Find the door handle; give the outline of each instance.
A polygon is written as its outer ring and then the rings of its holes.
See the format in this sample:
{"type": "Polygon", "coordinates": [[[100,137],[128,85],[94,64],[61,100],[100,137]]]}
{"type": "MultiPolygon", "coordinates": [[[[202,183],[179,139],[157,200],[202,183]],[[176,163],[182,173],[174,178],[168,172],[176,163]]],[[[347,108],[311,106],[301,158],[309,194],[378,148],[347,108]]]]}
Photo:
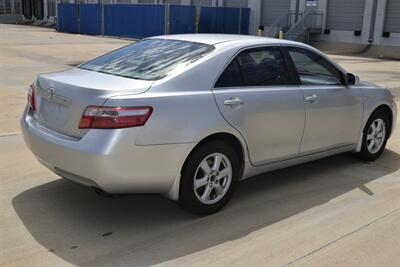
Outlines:
{"type": "Polygon", "coordinates": [[[240,98],[236,97],[234,98],[231,98],[227,100],[224,101],[224,105],[231,106],[231,107],[234,106],[245,104],[244,103],[240,98]]]}
{"type": "Polygon", "coordinates": [[[306,101],[312,104],[314,104],[318,102],[318,96],[315,94],[308,96],[305,98],[306,101]]]}

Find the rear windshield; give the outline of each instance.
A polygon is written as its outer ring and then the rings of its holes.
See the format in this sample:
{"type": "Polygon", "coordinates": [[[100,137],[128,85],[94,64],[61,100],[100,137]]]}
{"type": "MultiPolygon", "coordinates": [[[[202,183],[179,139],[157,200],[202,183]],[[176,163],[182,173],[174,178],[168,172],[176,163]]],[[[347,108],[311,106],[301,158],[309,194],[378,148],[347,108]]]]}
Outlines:
{"type": "Polygon", "coordinates": [[[198,59],[213,50],[213,46],[205,44],[178,40],[154,39],[147,39],[124,47],[88,62],[78,66],[79,68],[94,71],[141,80],[159,80],[178,67],[184,67],[198,59]]]}

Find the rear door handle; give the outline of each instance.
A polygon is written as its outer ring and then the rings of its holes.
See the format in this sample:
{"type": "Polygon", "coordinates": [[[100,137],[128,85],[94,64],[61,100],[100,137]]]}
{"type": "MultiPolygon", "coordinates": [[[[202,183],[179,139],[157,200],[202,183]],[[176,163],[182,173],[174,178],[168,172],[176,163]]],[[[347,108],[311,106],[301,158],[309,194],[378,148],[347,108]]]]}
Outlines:
{"type": "Polygon", "coordinates": [[[236,106],[244,104],[244,103],[240,98],[236,97],[235,98],[231,98],[227,100],[224,101],[224,105],[230,106],[233,107],[231,106],[236,106]]]}
{"type": "Polygon", "coordinates": [[[312,104],[314,104],[318,102],[318,96],[315,94],[308,96],[305,98],[306,101],[312,104]]]}

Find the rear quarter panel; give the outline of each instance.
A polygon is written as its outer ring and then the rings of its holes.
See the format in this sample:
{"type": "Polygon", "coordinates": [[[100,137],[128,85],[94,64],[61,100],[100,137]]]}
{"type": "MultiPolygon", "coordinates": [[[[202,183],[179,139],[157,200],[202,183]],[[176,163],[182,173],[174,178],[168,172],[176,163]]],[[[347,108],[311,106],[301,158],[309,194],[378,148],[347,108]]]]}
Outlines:
{"type": "Polygon", "coordinates": [[[135,140],[135,145],[142,146],[150,145],[169,144],[197,143],[206,137],[212,134],[222,132],[230,133],[238,137],[242,141],[240,136],[222,117],[217,107],[211,90],[204,91],[157,93],[147,93],[139,95],[129,96],[121,96],[110,98],[105,105],[118,106],[153,106],[153,112],[145,126],[141,128],[135,140]]]}

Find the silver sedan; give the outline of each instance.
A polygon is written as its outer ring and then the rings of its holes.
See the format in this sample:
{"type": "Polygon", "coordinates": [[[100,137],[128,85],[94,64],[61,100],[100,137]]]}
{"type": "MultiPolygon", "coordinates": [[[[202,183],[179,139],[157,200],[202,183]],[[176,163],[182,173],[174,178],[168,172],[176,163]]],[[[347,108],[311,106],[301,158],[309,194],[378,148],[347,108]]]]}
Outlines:
{"type": "Polygon", "coordinates": [[[221,209],[231,197],[238,181],[264,172],[350,151],[365,160],[375,160],[381,155],[393,130],[397,112],[393,97],[389,91],[359,80],[357,76],[346,71],[314,48],[301,43],[260,37],[210,34],[155,36],[132,44],[66,71],[39,75],[29,89],[27,106],[20,122],[25,142],[41,163],[60,176],[80,184],[111,194],[130,193],[160,193],[178,202],[190,212],[208,214],[221,209]]]}

